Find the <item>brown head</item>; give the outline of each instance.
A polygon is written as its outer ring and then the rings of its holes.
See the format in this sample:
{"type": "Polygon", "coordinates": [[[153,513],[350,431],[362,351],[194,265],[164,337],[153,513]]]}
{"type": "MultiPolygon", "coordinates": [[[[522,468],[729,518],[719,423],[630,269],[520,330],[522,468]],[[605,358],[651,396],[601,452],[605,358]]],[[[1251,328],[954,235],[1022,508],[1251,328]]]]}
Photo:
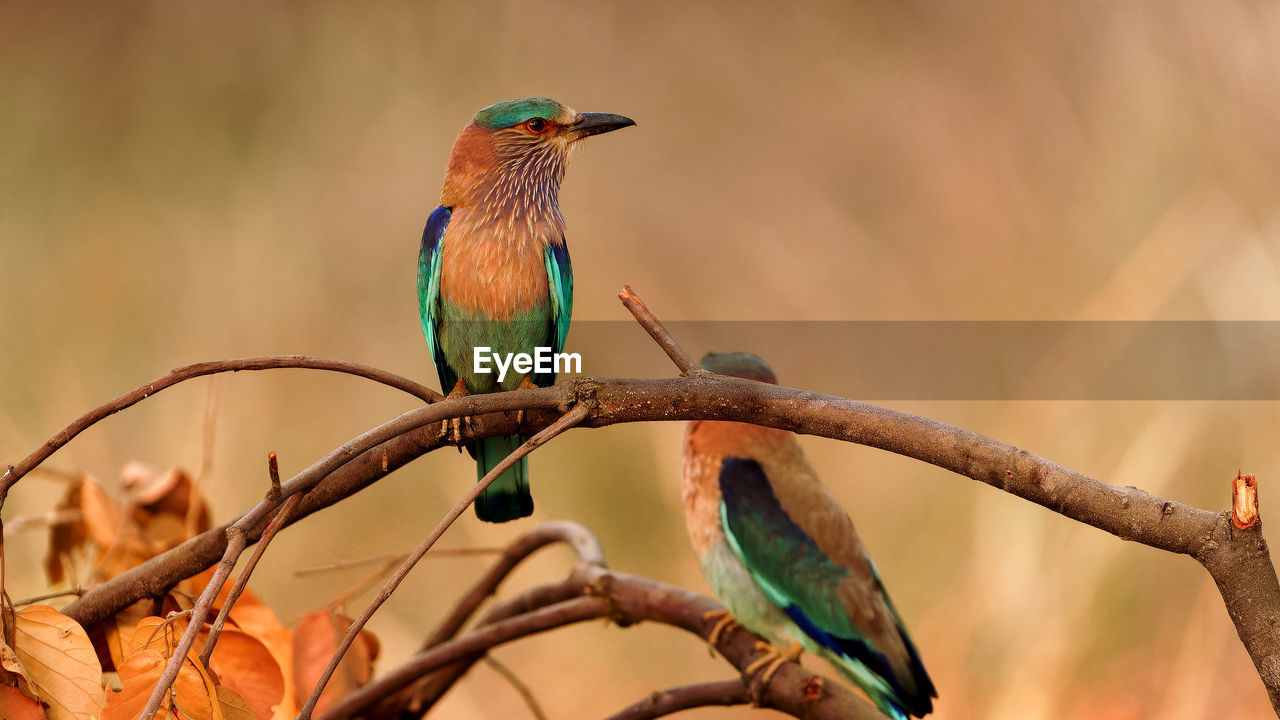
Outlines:
{"type": "Polygon", "coordinates": [[[772,384],[778,384],[777,378],[770,366],[758,356],[747,352],[708,352],[701,360],[701,365],[703,369],[719,374],[749,379],[772,384]]]}
{"type": "Polygon", "coordinates": [[[547,98],[526,98],[500,102],[480,110],[455,141],[448,164],[440,205],[451,209],[484,204],[488,212],[520,214],[539,211],[558,215],[558,191],[569,156],[578,142],[584,138],[633,125],[634,121],[622,116],[604,113],[580,113],[561,103],[547,98]]]}

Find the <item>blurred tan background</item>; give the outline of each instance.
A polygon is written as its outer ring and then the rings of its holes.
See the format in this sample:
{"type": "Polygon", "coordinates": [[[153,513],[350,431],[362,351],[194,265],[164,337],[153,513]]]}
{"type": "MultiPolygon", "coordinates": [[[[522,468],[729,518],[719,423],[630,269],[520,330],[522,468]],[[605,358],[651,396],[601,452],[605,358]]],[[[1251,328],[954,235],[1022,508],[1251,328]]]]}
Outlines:
{"type": "MultiPolygon", "coordinates": [[[[435,204],[450,143],[475,110],[497,100],[536,94],[636,118],[640,127],[593,140],[570,169],[562,195],[575,269],[575,320],[625,320],[614,293],[629,282],[665,320],[1280,320],[1280,6],[1260,2],[1064,3],[558,3],[526,3],[45,5],[9,3],[0,8],[0,458],[12,463],[83,411],[177,365],[205,359],[277,353],[331,354],[436,383],[417,320],[413,273],[422,223],[435,204]]],[[[1207,576],[1190,560],[1127,543],[947,472],[863,448],[809,438],[811,459],[859,525],[940,689],[938,718],[1260,718],[1270,713],[1265,694],[1207,576]]],[[[364,381],[304,371],[274,371],[185,384],[101,424],[51,459],[50,467],[91,472],[110,484],[128,459],[199,468],[206,408],[217,411],[207,492],[221,521],[260,498],[270,449],[290,475],[346,439],[413,406],[412,401],[364,381]]],[[[1264,518],[1276,513],[1278,405],[1264,402],[918,402],[892,403],[1008,441],[1097,477],[1205,507],[1225,509],[1236,468],[1259,474],[1264,518]]],[[[685,540],[678,493],[679,425],[647,425],[572,432],[532,459],[537,520],[575,518],[598,532],[612,566],[706,592],[685,540]]],[[[470,459],[441,450],[281,535],[254,577],[257,590],[285,619],[298,617],[357,582],[367,569],[296,578],[293,569],[411,549],[475,477],[470,459]]],[[[506,647],[495,654],[529,682],[552,717],[601,717],[660,687],[729,675],[696,639],[654,626],[622,630],[593,624],[506,647]]],[[[426,560],[373,621],[387,668],[407,655],[484,564],[471,557],[426,560]]],[[[439,718],[526,717],[519,697],[483,666],[441,705],[439,718]]],[[[28,532],[9,541],[9,595],[42,593],[43,532],[28,532]]],[[[30,476],[10,496],[6,520],[47,510],[63,490],[54,478],[30,476]]],[[[469,514],[441,542],[448,547],[500,544],[532,523],[483,527],[469,514]]],[[[821,390],[834,386],[797,356],[770,358],[786,384],[821,390]]],[[[504,593],[564,572],[569,553],[554,550],[521,571],[504,593]]],[[[764,711],[708,711],[690,717],[751,717],[764,711]]],[[[618,373],[584,358],[587,374],[618,373]]]]}

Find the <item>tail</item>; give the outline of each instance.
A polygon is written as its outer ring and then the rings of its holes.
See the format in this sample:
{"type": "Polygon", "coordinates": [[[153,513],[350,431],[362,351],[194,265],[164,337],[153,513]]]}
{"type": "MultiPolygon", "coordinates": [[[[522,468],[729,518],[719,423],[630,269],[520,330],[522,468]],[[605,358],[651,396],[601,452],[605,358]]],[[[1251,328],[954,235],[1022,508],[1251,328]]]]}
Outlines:
{"type": "MultiPolygon", "coordinates": [[[[521,458],[516,464],[502,473],[475,501],[476,514],[482,521],[494,523],[506,522],[531,515],[533,511],[533,500],[529,488],[527,458],[521,458]]],[[[484,438],[475,443],[475,453],[478,481],[523,443],[525,438],[517,435],[484,438]]]]}

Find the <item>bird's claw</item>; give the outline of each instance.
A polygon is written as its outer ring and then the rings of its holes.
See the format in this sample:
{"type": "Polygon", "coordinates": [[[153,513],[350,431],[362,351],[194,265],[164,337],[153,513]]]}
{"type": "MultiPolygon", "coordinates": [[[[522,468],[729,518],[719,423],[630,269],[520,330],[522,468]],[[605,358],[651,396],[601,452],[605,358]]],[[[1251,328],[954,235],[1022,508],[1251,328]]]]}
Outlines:
{"type": "Polygon", "coordinates": [[[707,637],[709,654],[714,656],[716,647],[722,635],[740,627],[729,611],[725,609],[707,611],[703,616],[703,621],[718,620],[707,637]]]}
{"type": "MultiPolygon", "coordinates": [[[[516,390],[532,389],[536,389],[538,386],[533,383],[529,375],[524,375],[516,390]]],[[[518,426],[525,424],[524,423],[525,411],[523,408],[516,411],[516,421],[518,426]]]]}
{"type": "Polygon", "coordinates": [[[783,664],[789,661],[798,661],[803,652],[803,646],[798,642],[783,650],[772,644],[764,642],[757,642],[756,649],[765,653],[742,670],[744,677],[759,673],[750,683],[756,687],[756,704],[759,705],[760,697],[768,686],[773,676],[783,664]]]}
{"type": "MultiPolygon", "coordinates": [[[[438,441],[456,445],[461,450],[463,442],[463,426],[470,432],[474,426],[470,416],[444,419],[437,437],[438,441]]],[[[453,399],[466,396],[470,394],[467,390],[463,381],[460,378],[445,399],[453,399]]]]}

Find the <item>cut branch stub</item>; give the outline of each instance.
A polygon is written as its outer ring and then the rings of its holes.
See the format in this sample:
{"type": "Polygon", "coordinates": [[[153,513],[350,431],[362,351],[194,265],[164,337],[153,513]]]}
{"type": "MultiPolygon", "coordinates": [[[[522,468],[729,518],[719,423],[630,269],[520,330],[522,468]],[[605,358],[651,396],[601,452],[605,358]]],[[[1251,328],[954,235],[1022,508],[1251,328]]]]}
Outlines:
{"type": "Polygon", "coordinates": [[[1238,472],[1233,482],[1233,490],[1232,521],[1237,529],[1246,530],[1254,526],[1259,521],[1259,515],[1256,478],[1251,474],[1245,475],[1238,472]]]}

